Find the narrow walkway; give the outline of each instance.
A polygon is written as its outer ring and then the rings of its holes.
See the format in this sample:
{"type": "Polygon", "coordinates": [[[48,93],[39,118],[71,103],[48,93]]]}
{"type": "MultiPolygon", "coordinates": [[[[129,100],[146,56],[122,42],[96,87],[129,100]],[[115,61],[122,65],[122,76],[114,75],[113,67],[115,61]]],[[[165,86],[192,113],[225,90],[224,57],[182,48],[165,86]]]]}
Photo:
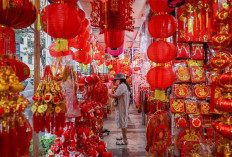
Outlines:
{"type": "Polygon", "coordinates": [[[103,140],[107,143],[107,149],[109,152],[113,152],[113,157],[145,157],[146,155],[145,149],[146,143],[146,139],[145,135],[146,131],[145,126],[142,125],[142,117],[141,113],[138,113],[137,108],[136,110],[135,105],[131,105],[129,111],[128,130],[128,135],[127,133],[128,139],[128,145],[126,145],[120,146],[116,145],[116,137],[121,136],[121,130],[117,128],[114,119],[115,114],[113,110],[112,112],[104,122],[104,128],[109,130],[111,131],[109,136],[104,136],[103,140]]]}

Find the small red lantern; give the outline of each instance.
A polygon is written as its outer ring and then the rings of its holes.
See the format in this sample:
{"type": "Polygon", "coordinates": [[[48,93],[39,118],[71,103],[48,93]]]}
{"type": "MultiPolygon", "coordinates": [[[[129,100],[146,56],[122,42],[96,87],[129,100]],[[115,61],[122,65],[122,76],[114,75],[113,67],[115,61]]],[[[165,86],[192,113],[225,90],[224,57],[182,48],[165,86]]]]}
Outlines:
{"type": "Polygon", "coordinates": [[[215,107],[220,111],[227,112],[231,112],[232,111],[232,107],[231,103],[232,105],[232,100],[228,99],[218,99],[220,100],[216,100],[215,103],[215,107]]]}
{"type": "Polygon", "coordinates": [[[214,46],[218,49],[222,49],[226,47],[230,44],[230,36],[229,34],[224,32],[221,32],[216,35],[212,37],[212,42],[213,46],[214,46]]]}
{"type": "Polygon", "coordinates": [[[216,131],[224,137],[230,139],[232,138],[232,126],[228,124],[224,124],[224,122],[219,121],[215,121],[217,122],[214,122],[213,127],[216,131]]]}
{"type": "Polygon", "coordinates": [[[155,13],[159,13],[162,12],[167,13],[165,12],[169,13],[173,11],[174,9],[175,8],[170,8],[168,5],[168,0],[150,0],[149,2],[151,10],[155,13]]]}
{"type": "Polygon", "coordinates": [[[148,29],[150,34],[153,38],[166,38],[172,36],[175,32],[177,28],[177,21],[172,15],[166,14],[161,14],[163,15],[158,15],[153,17],[149,23],[148,25],[148,29]]]}
{"type": "Polygon", "coordinates": [[[218,69],[222,69],[226,68],[229,64],[229,58],[226,54],[222,53],[220,53],[214,57],[210,60],[210,64],[212,68],[218,69]]]}
{"type": "Polygon", "coordinates": [[[87,56],[87,53],[84,51],[80,50],[74,53],[73,54],[73,60],[78,61],[76,62],[82,63],[86,60],[87,56]]]}
{"type": "Polygon", "coordinates": [[[222,74],[219,78],[218,82],[221,87],[225,87],[221,89],[224,91],[227,92],[232,92],[232,80],[231,82],[232,78],[232,71],[230,70],[231,71],[222,74]]]}
{"type": "Polygon", "coordinates": [[[107,31],[106,29],[104,37],[105,41],[107,47],[114,48],[118,48],[123,45],[124,41],[124,31],[107,31]]]}
{"type": "Polygon", "coordinates": [[[84,49],[85,52],[89,52],[91,49],[91,45],[88,43],[87,43],[84,49]]]}
{"type": "Polygon", "coordinates": [[[150,85],[155,88],[159,88],[161,89],[165,88],[164,89],[169,87],[174,83],[175,79],[175,75],[173,71],[172,72],[172,68],[168,67],[160,66],[156,66],[158,67],[155,67],[149,70],[147,74],[147,80],[150,85]]]}
{"type": "Polygon", "coordinates": [[[57,51],[59,52],[55,51],[56,43],[54,43],[50,46],[49,51],[51,56],[55,57],[59,57],[63,56],[72,55],[73,54],[72,50],[69,49],[68,51],[57,51]]]}
{"type": "Polygon", "coordinates": [[[87,54],[87,56],[84,62],[82,63],[86,65],[91,63],[92,61],[91,55],[87,54]]]}
{"type": "Polygon", "coordinates": [[[148,47],[147,54],[149,59],[154,62],[159,63],[165,63],[170,61],[174,59],[176,55],[176,48],[174,44],[164,41],[158,41],[153,43],[148,47]]]}
{"type": "Polygon", "coordinates": [[[41,24],[44,31],[48,34],[53,37],[57,39],[56,46],[56,51],[67,51],[68,49],[68,43],[67,39],[71,39],[77,36],[79,29],[81,26],[81,19],[79,18],[77,10],[73,7],[69,5],[53,3],[44,8],[41,13],[41,24]]]}
{"type": "Polygon", "coordinates": [[[87,43],[85,39],[83,37],[79,36],[78,36],[70,40],[69,41],[69,46],[72,47],[76,48],[77,49],[84,49],[85,48],[87,43]]]}

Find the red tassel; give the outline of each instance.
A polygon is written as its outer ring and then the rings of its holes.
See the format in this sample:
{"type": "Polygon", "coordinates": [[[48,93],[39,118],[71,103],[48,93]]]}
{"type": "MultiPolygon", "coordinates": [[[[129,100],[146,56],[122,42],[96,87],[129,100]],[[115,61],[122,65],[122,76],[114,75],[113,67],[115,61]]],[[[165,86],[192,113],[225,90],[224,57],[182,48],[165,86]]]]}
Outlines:
{"type": "Polygon", "coordinates": [[[215,108],[214,104],[215,100],[215,92],[216,86],[216,82],[212,82],[211,91],[210,104],[210,111],[211,113],[215,113],[214,108],[215,108]]]}
{"type": "Polygon", "coordinates": [[[32,137],[32,126],[31,128],[30,124],[26,118],[25,126],[26,130],[25,135],[25,146],[24,150],[25,148],[24,155],[25,156],[29,156],[29,152],[28,151],[30,146],[30,142],[32,137]]]}
{"type": "Polygon", "coordinates": [[[9,156],[16,156],[17,154],[17,144],[16,142],[17,138],[15,125],[13,120],[12,119],[9,131],[9,143],[10,149],[9,156]]]}
{"type": "Polygon", "coordinates": [[[2,122],[5,123],[3,127],[2,140],[3,145],[1,150],[0,151],[0,156],[7,157],[9,156],[9,151],[10,147],[9,142],[9,135],[7,127],[7,122],[5,121],[2,122]]]}
{"type": "Polygon", "coordinates": [[[42,113],[39,117],[39,123],[40,129],[38,129],[42,132],[46,131],[45,130],[45,115],[43,114],[42,113]]]}
{"type": "Polygon", "coordinates": [[[58,132],[60,125],[60,121],[59,116],[60,118],[59,114],[56,114],[55,117],[55,132],[58,132]]]}
{"type": "Polygon", "coordinates": [[[48,114],[46,117],[46,122],[45,120],[47,132],[50,133],[50,116],[48,114]]]}
{"type": "Polygon", "coordinates": [[[33,127],[35,132],[38,133],[39,133],[39,120],[37,114],[35,114],[37,113],[33,114],[33,127]]]}
{"type": "Polygon", "coordinates": [[[56,115],[52,114],[51,115],[51,132],[53,135],[54,131],[54,126],[55,128],[54,119],[55,121],[54,116],[56,115]]]}

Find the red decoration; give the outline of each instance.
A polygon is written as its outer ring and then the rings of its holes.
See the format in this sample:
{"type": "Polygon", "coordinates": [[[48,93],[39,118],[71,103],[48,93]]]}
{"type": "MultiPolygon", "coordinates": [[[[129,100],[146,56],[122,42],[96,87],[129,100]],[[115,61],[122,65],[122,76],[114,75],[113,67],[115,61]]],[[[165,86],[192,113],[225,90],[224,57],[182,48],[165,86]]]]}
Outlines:
{"type": "Polygon", "coordinates": [[[124,31],[107,31],[106,29],[104,37],[106,45],[108,46],[106,47],[114,48],[118,48],[123,45],[124,41],[124,31]]]}
{"type": "Polygon", "coordinates": [[[190,125],[191,129],[201,129],[203,126],[202,122],[203,124],[202,117],[200,116],[193,116],[195,117],[190,117],[190,125]]]}
{"type": "Polygon", "coordinates": [[[56,38],[57,42],[56,41],[57,46],[57,50],[61,50],[60,51],[69,49],[68,48],[67,39],[71,39],[77,36],[78,33],[81,26],[81,21],[78,15],[78,13],[76,9],[74,9],[74,7],[67,5],[59,3],[60,4],[54,3],[53,3],[44,8],[41,13],[41,24],[44,31],[51,36],[55,38],[56,38]]]}
{"type": "Polygon", "coordinates": [[[0,66],[4,66],[8,65],[12,67],[15,72],[17,77],[18,77],[19,82],[21,82],[27,79],[30,75],[30,69],[27,65],[20,61],[13,59],[2,59],[0,65],[0,66]]]}
{"type": "Polygon", "coordinates": [[[98,0],[93,0],[93,2],[91,2],[92,6],[91,19],[92,19],[91,24],[93,27],[97,27],[100,28],[100,32],[103,33],[106,25],[107,27],[107,29],[110,30],[122,30],[133,31],[134,28],[133,23],[134,25],[134,20],[132,16],[133,11],[132,7],[131,7],[135,0],[126,0],[128,1],[122,0],[109,0],[104,3],[98,0]]]}
{"type": "Polygon", "coordinates": [[[4,1],[1,1],[0,6],[0,15],[1,13],[0,20],[0,24],[17,29],[22,29],[27,27],[31,25],[36,19],[36,9],[31,0],[13,0],[9,1],[9,0],[4,3],[6,3],[8,4],[4,10],[3,4],[4,1]]]}
{"type": "Polygon", "coordinates": [[[210,94],[210,90],[208,86],[205,85],[207,84],[198,84],[194,86],[194,92],[195,96],[199,99],[206,99],[210,94]]]}
{"type": "Polygon", "coordinates": [[[185,97],[189,96],[190,90],[188,84],[175,84],[174,87],[174,95],[178,98],[187,98],[185,97]]]}
{"type": "Polygon", "coordinates": [[[177,28],[177,22],[175,18],[171,15],[167,14],[161,14],[163,15],[158,15],[153,17],[149,23],[148,27],[149,33],[150,33],[152,37],[157,38],[166,38],[172,36],[175,32],[177,28]]]}
{"type": "Polygon", "coordinates": [[[15,34],[14,30],[8,27],[0,26],[0,53],[2,55],[10,54],[14,54],[16,53],[15,38],[15,34]]]}
{"type": "Polygon", "coordinates": [[[214,57],[210,60],[210,64],[212,68],[219,69],[223,69],[229,65],[229,58],[226,54],[222,53],[220,53],[214,57]]]}
{"type": "Polygon", "coordinates": [[[49,0],[50,2],[61,3],[61,2],[69,5],[74,5],[79,1],[77,0],[49,0]]]}
{"type": "Polygon", "coordinates": [[[82,22],[84,22],[86,15],[85,13],[82,9],[78,9],[78,14],[82,22]]]}
{"type": "Polygon", "coordinates": [[[232,105],[231,107],[232,101],[232,100],[228,99],[220,99],[215,101],[215,106],[217,110],[225,112],[231,112],[232,110],[232,105]]]}
{"type": "Polygon", "coordinates": [[[172,113],[184,113],[185,112],[184,99],[171,99],[170,102],[171,109],[170,109],[172,113]]]}
{"type": "Polygon", "coordinates": [[[197,83],[206,82],[206,80],[205,71],[203,67],[193,66],[190,68],[191,73],[191,77],[192,83],[197,83]]]}
{"type": "Polygon", "coordinates": [[[212,42],[213,46],[214,46],[218,49],[222,49],[226,47],[230,44],[230,35],[227,33],[221,32],[212,37],[212,42]]]}
{"type": "Polygon", "coordinates": [[[192,59],[197,60],[204,60],[204,48],[203,44],[192,44],[191,49],[192,55],[192,59]]]}
{"type": "Polygon", "coordinates": [[[149,59],[154,62],[159,63],[165,63],[170,61],[174,59],[176,55],[176,48],[174,44],[164,41],[158,41],[153,43],[148,47],[147,54],[149,59]]]}
{"type": "Polygon", "coordinates": [[[158,13],[162,12],[167,13],[165,12],[169,13],[173,11],[174,9],[175,8],[170,8],[168,5],[168,0],[150,0],[149,2],[151,9],[154,13],[158,13]]]}
{"type": "Polygon", "coordinates": [[[220,133],[223,137],[231,139],[232,137],[232,126],[227,124],[224,124],[224,123],[220,121],[216,121],[215,123],[214,121],[213,128],[219,133],[220,133]]]}
{"type": "Polygon", "coordinates": [[[177,46],[177,54],[176,58],[184,58],[182,59],[186,58],[190,58],[190,49],[189,44],[183,43],[178,43],[177,46]]]}
{"type": "Polygon", "coordinates": [[[187,102],[185,102],[185,109],[187,114],[197,114],[198,110],[198,107],[197,102],[189,101],[187,102]]]}
{"type": "Polygon", "coordinates": [[[169,67],[157,66],[159,67],[155,67],[149,70],[149,72],[147,74],[147,80],[150,85],[155,88],[165,88],[169,87],[173,84],[175,80],[175,76],[172,70],[173,69],[169,67]]]}
{"type": "Polygon", "coordinates": [[[63,56],[72,55],[73,54],[72,50],[69,49],[68,51],[63,51],[57,52],[55,51],[56,43],[54,43],[50,46],[49,51],[51,56],[55,57],[59,57],[63,56]]]}
{"type": "Polygon", "coordinates": [[[76,52],[73,54],[73,60],[78,61],[76,62],[82,63],[86,60],[87,56],[87,53],[84,51],[80,50],[76,52]]]}
{"type": "Polygon", "coordinates": [[[77,49],[84,49],[85,48],[87,43],[85,39],[81,36],[78,36],[70,40],[69,41],[69,46],[72,47],[76,48],[77,49]]]}
{"type": "Polygon", "coordinates": [[[228,72],[224,73],[219,77],[219,81],[218,82],[221,87],[225,87],[223,89],[223,91],[232,92],[232,81],[231,83],[232,75],[232,71],[231,70],[228,72]]]}
{"type": "Polygon", "coordinates": [[[168,0],[168,6],[171,8],[179,7],[182,6],[185,2],[185,0],[168,0]]]}
{"type": "Polygon", "coordinates": [[[91,63],[92,62],[92,58],[91,55],[87,54],[87,56],[85,60],[84,62],[83,60],[83,64],[87,64],[86,65],[91,63]]]}
{"type": "Polygon", "coordinates": [[[184,128],[189,126],[189,122],[187,120],[187,115],[181,115],[183,116],[179,116],[175,118],[175,121],[177,128],[184,128]]]}

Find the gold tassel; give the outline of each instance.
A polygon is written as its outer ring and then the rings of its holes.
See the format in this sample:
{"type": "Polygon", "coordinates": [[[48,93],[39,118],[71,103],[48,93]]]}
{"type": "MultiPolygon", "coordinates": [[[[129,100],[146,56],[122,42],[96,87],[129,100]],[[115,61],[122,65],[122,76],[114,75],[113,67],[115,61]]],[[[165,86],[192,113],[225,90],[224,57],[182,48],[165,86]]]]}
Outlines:
{"type": "Polygon", "coordinates": [[[2,6],[3,10],[6,10],[7,9],[9,5],[9,1],[7,0],[2,0],[2,6]]]}
{"type": "Polygon", "coordinates": [[[38,13],[37,26],[37,30],[40,31],[41,21],[41,17],[39,13],[38,13]]]}
{"type": "Polygon", "coordinates": [[[146,154],[146,157],[149,157],[150,156],[148,151],[146,154]]]}
{"type": "Polygon", "coordinates": [[[165,99],[165,90],[159,89],[155,89],[155,99],[158,100],[164,101],[165,99]]]}
{"type": "Polygon", "coordinates": [[[55,50],[58,52],[63,51],[68,51],[68,40],[66,39],[61,38],[57,38],[56,41],[56,46],[55,50]]]}

